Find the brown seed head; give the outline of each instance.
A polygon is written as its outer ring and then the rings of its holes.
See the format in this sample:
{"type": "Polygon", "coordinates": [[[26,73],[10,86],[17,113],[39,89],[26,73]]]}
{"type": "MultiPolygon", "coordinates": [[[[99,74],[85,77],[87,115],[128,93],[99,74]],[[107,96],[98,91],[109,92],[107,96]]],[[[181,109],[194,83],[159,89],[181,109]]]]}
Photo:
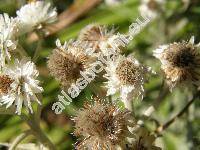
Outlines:
{"type": "Polygon", "coordinates": [[[177,43],[169,45],[169,47],[166,51],[166,57],[165,55],[166,60],[170,62],[173,66],[181,68],[184,68],[195,67],[196,63],[197,59],[196,61],[196,56],[200,57],[199,56],[199,55],[196,51],[194,47],[189,46],[185,43],[180,43],[178,44],[177,43]]]}
{"type": "Polygon", "coordinates": [[[11,88],[10,86],[13,82],[13,80],[7,75],[1,75],[0,78],[0,94],[7,94],[11,88]]]}
{"type": "Polygon", "coordinates": [[[194,44],[190,42],[188,43],[184,41],[185,42],[178,43],[174,43],[169,45],[164,49],[163,47],[163,52],[156,56],[161,60],[162,64],[162,69],[164,72],[166,76],[167,82],[171,89],[177,85],[178,84],[186,83],[189,82],[198,85],[200,80],[199,68],[200,66],[200,55],[197,50],[198,47],[194,45],[194,44]]]}
{"type": "Polygon", "coordinates": [[[77,136],[82,136],[87,140],[83,140],[78,146],[77,145],[78,149],[82,149],[84,147],[88,148],[90,146],[91,149],[100,148],[104,149],[108,148],[112,149],[116,148],[117,145],[121,146],[125,143],[126,139],[130,133],[127,127],[130,123],[130,112],[126,110],[123,111],[118,109],[116,106],[110,104],[106,104],[101,101],[95,101],[93,105],[89,104],[85,104],[84,108],[78,111],[78,112],[75,118],[74,117],[75,123],[75,130],[74,134],[77,136]]]}
{"type": "Polygon", "coordinates": [[[139,78],[140,74],[141,74],[139,66],[136,66],[133,62],[126,60],[125,60],[121,62],[116,69],[116,73],[122,84],[127,85],[134,85],[139,78]]]}
{"type": "MultiPolygon", "coordinates": [[[[83,52],[78,52],[75,54],[74,54],[71,52],[67,52],[67,50],[59,49],[61,48],[55,48],[52,53],[49,57],[48,63],[48,67],[50,71],[50,72],[56,79],[60,81],[63,86],[68,86],[70,85],[80,77],[80,71],[84,71],[85,69],[87,60],[87,56],[82,53],[83,52]]],[[[68,47],[71,49],[73,49],[73,47],[68,47]]]]}

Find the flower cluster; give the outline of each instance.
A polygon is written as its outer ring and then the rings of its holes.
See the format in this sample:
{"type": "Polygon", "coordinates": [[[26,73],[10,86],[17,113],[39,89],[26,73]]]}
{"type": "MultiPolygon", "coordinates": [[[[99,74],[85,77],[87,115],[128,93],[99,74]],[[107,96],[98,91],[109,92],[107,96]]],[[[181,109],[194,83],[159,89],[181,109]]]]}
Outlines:
{"type": "MultiPolygon", "coordinates": [[[[119,94],[122,101],[125,105],[125,109],[119,108],[114,104],[108,103],[108,99],[102,100],[91,100],[94,102],[85,104],[83,108],[77,111],[77,115],[73,118],[75,122],[75,128],[74,135],[82,138],[76,144],[76,149],[124,149],[128,147],[135,150],[142,149],[161,149],[155,146],[156,137],[145,128],[136,125],[134,118],[130,118],[130,112],[133,99],[143,99],[145,91],[144,86],[153,72],[150,67],[147,67],[139,62],[133,55],[123,56],[123,47],[119,45],[112,47],[113,45],[112,40],[119,36],[113,30],[109,31],[108,27],[95,24],[91,24],[82,29],[76,41],[75,41],[78,45],[72,42],[66,43],[62,46],[59,40],[56,43],[57,47],[49,57],[48,66],[51,74],[60,81],[63,86],[73,84],[80,76],[80,72],[85,71],[95,64],[95,60],[97,61],[99,56],[103,56],[106,61],[104,71],[99,76],[103,75],[105,81],[103,88],[107,89],[107,93],[105,97],[114,95],[118,96],[119,94]],[[84,45],[87,43],[84,49],[81,45],[84,45]],[[137,130],[131,130],[137,127],[137,130]],[[130,138],[133,140],[126,140],[130,138]]],[[[178,85],[186,82],[198,85],[199,81],[199,64],[200,56],[197,50],[200,44],[194,45],[194,37],[188,42],[185,41],[161,46],[153,52],[153,55],[161,61],[162,65],[161,67],[166,77],[166,81],[171,89],[178,85]]]]}
{"type": "MultiPolygon", "coordinates": [[[[58,104],[65,104],[65,106],[71,103],[72,99],[68,102],[64,101],[64,96],[70,98],[65,92],[73,91],[73,86],[76,88],[75,93],[71,92],[75,99],[88,84],[91,84],[87,88],[92,91],[97,98],[91,98],[91,102],[85,102],[83,108],[77,110],[73,118],[75,125],[73,134],[79,139],[75,146],[76,149],[81,150],[87,149],[96,150],[119,150],[129,149],[136,150],[161,150],[155,144],[156,136],[147,129],[141,126],[142,118],[136,116],[133,107],[134,100],[138,99],[142,100],[145,95],[145,84],[150,80],[150,76],[154,73],[151,68],[143,64],[132,54],[126,55],[124,51],[128,43],[122,39],[131,36],[129,35],[116,33],[115,29],[110,29],[106,26],[97,24],[90,24],[81,30],[77,38],[68,42],[66,40],[63,45],[59,39],[56,40],[56,48],[54,48],[48,58],[47,67],[50,73],[61,85],[63,96],[57,96],[60,97],[58,104]],[[96,96],[100,90],[102,96],[96,96]],[[87,77],[81,78],[83,75],[87,75],[87,77]],[[77,88],[78,84],[82,88],[77,88]],[[97,82],[102,84],[95,85],[97,82]],[[97,85],[98,91],[95,90],[97,85]],[[95,78],[94,82],[91,81],[95,78]]],[[[0,14],[0,107],[4,107],[8,110],[11,106],[19,116],[23,114],[23,105],[29,113],[34,113],[32,102],[36,102],[38,106],[42,103],[40,97],[43,90],[38,79],[39,73],[35,65],[36,61],[34,58],[38,51],[36,50],[32,60],[27,56],[25,51],[19,42],[22,35],[34,32],[41,37],[48,32],[46,26],[57,21],[57,14],[56,9],[51,7],[50,3],[43,1],[33,1],[21,7],[16,13],[16,18],[10,17],[6,14],[0,14]]],[[[176,87],[183,84],[199,86],[200,80],[200,53],[198,52],[200,44],[195,44],[194,36],[188,41],[176,42],[169,44],[160,46],[152,52],[154,56],[161,61],[161,69],[164,75],[166,83],[171,91],[176,87]]],[[[148,15],[152,18],[159,16],[163,10],[165,0],[142,0],[142,4],[139,8],[140,12],[148,15]]],[[[49,148],[53,145],[41,132],[38,124],[34,122],[38,119],[36,114],[34,120],[27,120],[28,124],[33,128],[35,136],[36,134],[49,148]]],[[[107,0],[107,4],[119,4],[118,0],[107,0]]],[[[53,108],[58,106],[54,104],[53,108]]]]}
{"type": "Polygon", "coordinates": [[[91,24],[82,29],[78,37],[79,45],[71,43],[65,43],[62,47],[58,39],[56,43],[57,47],[49,57],[48,63],[48,67],[51,73],[55,78],[59,80],[62,85],[69,85],[74,83],[80,76],[80,71],[87,71],[90,67],[95,65],[95,60],[99,60],[98,56],[106,57],[106,64],[104,73],[104,77],[107,78],[107,82],[105,82],[105,86],[108,90],[107,91],[107,96],[115,94],[119,92],[123,101],[132,100],[134,96],[135,98],[139,97],[143,98],[144,92],[144,84],[148,79],[149,74],[151,73],[151,69],[139,63],[139,61],[132,55],[127,57],[121,54],[123,51],[123,46],[117,45],[114,49],[112,46],[115,41],[116,37],[120,37],[114,33],[114,29],[109,30],[106,26],[95,24],[91,24]],[[80,47],[85,43],[87,43],[85,49],[80,47]],[[88,49],[93,52],[88,54],[88,49]],[[117,51],[119,47],[120,51],[117,51]]]}
{"type": "Polygon", "coordinates": [[[104,71],[100,74],[95,75],[100,77],[103,73],[104,80],[108,80],[104,84],[103,88],[107,89],[107,94],[104,96],[120,95],[121,98],[125,105],[126,109],[118,108],[117,105],[109,103],[107,99],[103,100],[93,100],[93,102],[89,104],[85,104],[83,108],[79,110],[74,118],[75,124],[75,130],[74,135],[82,137],[81,141],[77,142],[76,147],[78,149],[83,149],[87,148],[96,149],[102,148],[103,149],[118,149],[116,148],[124,149],[129,145],[133,145],[133,142],[129,142],[128,138],[133,138],[136,133],[132,133],[128,128],[132,128],[136,125],[135,120],[136,119],[129,117],[133,115],[127,109],[131,110],[129,105],[134,98],[139,99],[143,99],[144,93],[144,85],[148,80],[149,77],[152,73],[151,68],[142,64],[132,55],[127,56],[123,55],[123,46],[119,45],[112,47],[114,42],[120,37],[114,31],[114,29],[109,30],[106,26],[95,24],[91,24],[82,29],[77,40],[63,43],[65,44],[63,46],[59,40],[56,41],[56,47],[50,55],[48,59],[48,67],[51,75],[53,75],[61,84],[64,91],[68,87],[73,84],[80,78],[81,72],[85,72],[91,68],[102,55],[106,61],[104,71]],[[81,46],[85,44],[85,47],[81,46]]]}
{"type": "Polygon", "coordinates": [[[0,14],[0,52],[1,50],[0,57],[0,105],[6,105],[6,109],[12,106],[16,107],[16,113],[20,116],[23,105],[25,105],[27,109],[30,113],[34,113],[31,104],[32,101],[35,101],[41,104],[37,94],[41,93],[43,90],[43,88],[39,86],[39,80],[35,79],[38,77],[39,73],[36,68],[35,64],[30,59],[25,56],[24,52],[22,52],[21,45],[19,45],[18,40],[22,34],[41,29],[48,24],[54,22],[56,19],[57,13],[55,9],[50,9],[50,4],[43,1],[34,1],[36,2],[31,2],[25,5],[15,13],[18,15],[14,18],[7,15],[9,14],[0,14]],[[20,56],[16,55],[14,56],[14,54],[18,53],[21,55],[20,56]]]}

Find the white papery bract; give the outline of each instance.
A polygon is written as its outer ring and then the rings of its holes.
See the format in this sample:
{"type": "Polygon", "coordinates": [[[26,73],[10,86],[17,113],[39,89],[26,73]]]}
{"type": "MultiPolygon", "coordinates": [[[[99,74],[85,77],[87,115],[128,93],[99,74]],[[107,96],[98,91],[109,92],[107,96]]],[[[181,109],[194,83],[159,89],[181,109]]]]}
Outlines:
{"type": "Polygon", "coordinates": [[[0,66],[4,66],[7,59],[7,61],[9,61],[11,57],[10,52],[16,49],[16,37],[18,33],[18,19],[10,17],[6,13],[4,14],[0,14],[0,61],[0,66]]]}
{"type": "Polygon", "coordinates": [[[43,1],[37,1],[35,2],[34,2],[24,5],[21,9],[16,12],[20,22],[20,31],[23,32],[28,32],[35,29],[40,29],[44,27],[45,25],[50,24],[56,21],[57,17],[57,15],[56,8],[51,8],[51,7],[50,3],[47,3],[43,1]]]}
{"type": "Polygon", "coordinates": [[[32,107],[31,105],[31,101],[37,101],[40,105],[40,102],[37,97],[35,93],[41,93],[43,90],[43,88],[39,86],[39,81],[35,79],[38,77],[39,73],[36,69],[36,67],[34,63],[30,61],[29,61],[25,58],[24,57],[21,61],[17,60],[15,62],[13,65],[7,66],[3,68],[3,71],[0,76],[0,101],[1,105],[6,105],[6,108],[8,108],[12,105],[15,104],[16,108],[16,112],[19,116],[21,114],[21,110],[23,105],[24,104],[28,110],[32,113],[33,113],[32,107]]]}
{"type": "Polygon", "coordinates": [[[116,60],[112,61],[109,62],[107,68],[106,66],[106,70],[107,74],[104,76],[108,79],[106,87],[108,88],[107,95],[112,95],[118,92],[120,92],[120,95],[123,101],[125,102],[125,101],[133,99],[133,97],[138,98],[140,97],[143,98],[144,92],[144,87],[143,89],[144,84],[147,79],[147,75],[149,71],[150,73],[150,68],[147,68],[140,64],[134,57],[130,56],[127,57],[123,56],[120,55],[116,60]]]}

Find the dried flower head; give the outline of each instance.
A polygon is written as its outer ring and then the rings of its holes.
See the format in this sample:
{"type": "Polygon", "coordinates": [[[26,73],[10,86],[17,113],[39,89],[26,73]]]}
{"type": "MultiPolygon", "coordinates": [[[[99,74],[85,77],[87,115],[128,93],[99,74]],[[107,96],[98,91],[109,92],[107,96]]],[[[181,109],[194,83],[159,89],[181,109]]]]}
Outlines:
{"type": "Polygon", "coordinates": [[[135,132],[137,132],[134,134],[136,134],[135,138],[132,143],[131,150],[161,150],[161,148],[160,148],[156,146],[155,147],[155,142],[156,138],[155,135],[151,134],[150,133],[147,129],[143,127],[139,127],[135,132]]]}
{"type": "Polygon", "coordinates": [[[24,58],[20,61],[16,60],[14,65],[6,66],[3,69],[3,71],[0,75],[0,101],[1,105],[6,105],[6,108],[10,107],[13,103],[16,105],[16,113],[20,115],[23,103],[25,105],[27,109],[29,109],[32,114],[33,111],[31,105],[31,101],[37,101],[40,105],[40,102],[35,94],[40,93],[43,91],[42,87],[38,86],[39,82],[39,81],[35,79],[37,78],[38,74],[39,74],[33,62],[27,60],[27,59],[24,58]]]}
{"type": "Polygon", "coordinates": [[[153,18],[157,17],[161,12],[161,10],[162,10],[165,3],[165,0],[142,0],[142,2],[139,8],[140,13],[142,14],[150,17],[153,18]]]}
{"type": "Polygon", "coordinates": [[[18,33],[18,20],[8,16],[8,14],[0,14],[0,51],[1,49],[0,57],[1,63],[0,61],[0,66],[4,66],[7,60],[8,61],[9,61],[11,57],[10,52],[16,49],[16,37],[18,33]]]}
{"type": "Polygon", "coordinates": [[[91,24],[82,29],[79,35],[79,40],[83,41],[88,43],[88,47],[94,48],[92,49],[96,52],[100,52],[101,51],[100,48],[100,44],[105,41],[110,37],[113,35],[114,31],[114,30],[113,28],[110,32],[106,26],[95,24],[91,24]]]}
{"type": "Polygon", "coordinates": [[[165,74],[167,82],[171,89],[173,89],[176,85],[186,83],[191,83],[197,85],[199,85],[200,77],[199,73],[200,61],[200,55],[197,49],[198,49],[200,45],[195,45],[194,42],[194,37],[192,37],[189,42],[183,41],[184,42],[175,43],[177,42],[168,45],[164,45],[159,47],[159,48],[154,51],[154,56],[159,59],[160,59],[162,65],[161,66],[162,69],[165,74]]]}
{"type": "Polygon", "coordinates": [[[55,8],[52,9],[50,3],[46,3],[45,1],[35,1],[37,2],[32,2],[25,5],[19,10],[15,13],[17,13],[17,16],[20,22],[20,31],[23,32],[28,32],[35,29],[40,29],[47,25],[48,24],[55,22],[57,18],[57,13],[55,8]]]}
{"type": "Polygon", "coordinates": [[[109,62],[107,67],[106,68],[107,74],[104,76],[108,79],[106,87],[108,88],[107,95],[112,95],[119,91],[121,95],[122,100],[125,102],[128,100],[130,100],[134,98],[132,97],[138,98],[140,95],[142,99],[143,98],[144,90],[143,85],[144,87],[144,83],[147,81],[148,75],[150,72],[150,68],[147,68],[140,64],[134,57],[130,56],[127,57],[123,56],[120,55],[116,60],[109,62]]]}
{"type": "Polygon", "coordinates": [[[77,79],[81,77],[80,71],[85,72],[89,66],[90,61],[88,56],[84,53],[82,49],[78,47],[74,47],[72,44],[68,43],[68,45],[65,41],[65,44],[62,46],[59,40],[56,41],[57,48],[53,50],[52,54],[49,56],[48,65],[49,70],[52,76],[53,76],[65,87],[69,87],[72,83],[76,82],[77,79]]]}
{"type": "Polygon", "coordinates": [[[133,126],[135,125],[129,111],[127,110],[120,110],[117,106],[106,103],[101,100],[95,100],[93,104],[85,104],[84,108],[79,110],[77,113],[76,117],[74,118],[75,124],[75,129],[74,134],[77,136],[81,136],[85,139],[78,144],[77,145],[77,149],[82,149],[86,148],[94,150],[101,149],[110,149],[114,150],[118,147],[123,149],[125,146],[127,141],[127,137],[131,136],[131,134],[128,129],[128,126],[133,126]]]}

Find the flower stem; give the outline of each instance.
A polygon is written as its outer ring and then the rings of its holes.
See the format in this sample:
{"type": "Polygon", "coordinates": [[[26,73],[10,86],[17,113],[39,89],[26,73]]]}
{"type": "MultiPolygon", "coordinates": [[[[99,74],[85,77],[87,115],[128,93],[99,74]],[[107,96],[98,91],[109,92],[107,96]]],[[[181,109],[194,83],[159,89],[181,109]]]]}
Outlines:
{"type": "Polygon", "coordinates": [[[16,149],[17,145],[22,141],[29,135],[31,134],[31,130],[28,130],[26,131],[17,137],[11,145],[8,150],[12,150],[16,149]]]}
{"type": "Polygon", "coordinates": [[[39,40],[37,44],[37,45],[33,58],[33,62],[36,63],[39,56],[39,53],[41,49],[44,38],[43,31],[41,30],[36,30],[36,32],[39,38],[39,40]]]}
{"type": "MultiPolygon", "coordinates": [[[[42,104],[38,104],[37,109],[37,113],[36,111],[35,118],[36,122],[40,122],[40,120],[42,109],[43,108],[42,104]]],[[[37,95],[41,101],[43,98],[43,95],[40,93],[41,94],[37,94],[37,95]]],[[[43,102],[41,102],[41,103],[42,103],[43,102]]]]}
{"type": "Polygon", "coordinates": [[[154,111],[155,113],[156,108],[157,110],[158,108],[163,101],[165,97],[166,97],[169,92],[169,90],[166,84],[165,85],[165,81],[163,79],[158,96],[151,106],[147,108],[147,110],[143,113],[143,117],[145,118],[149,118],[154,111]]]}
{"type": "Polygon", "coordinates": [[[134,101],[130,100],[124,100],[124,102],[125,108],[126,108],[131,111],[133,111],[133,103],[132,102],[134,101]]]}
{"type": "Polygon", "coordinates": [[[40,37],[40,40],[38,42],[37,47],[34,54],[33,58],[33,62],[37,62],[38,56],[39,58],[39,54],[42,44],[43,41],[40,37]]]}
{"type": "Polygon", "coordinates": [[[164,124],[159,126],[156,130],[155,132],[158,134],[165,130],[166,129],[174,122],[184,114],[188,109],[191,105],[196,99],[199,95],[199,93],[197,93],[193,98],[193,99],[189,101],[181,111],[171,119],[164,124]]]}
{"type": "Polygon", "coordinates": [[[163,78],[162,84],[160,88],[159,94],[155,101],[153,102],[153,106],[154,108],[158,108],[162,102],[169,92],[169,90],[166,84],[165,83],[164,79],[163,78]]]}
{"type": "Polygon", "coordinates": [[[45,146],[49,148],[49,150],[56,150],[55,146],[54,145],[50,140],[44,133],[41,129],[40,125],[36,121],[34,118],[28,119],[26,116],[22,115],[21,114],[21,118],[25,121],[26,121],[26,122],[29,126],[34,136],[45,146]]]}
{"type": "Polygon", "coordinates": [[[130,111],[131,111],[132,116],[135,117],[135,114],[133,104],[133,100],[131,99],[126,99],[128,100],[123,100],[125,108],[129,110],[130,111]]]}
{"type": "Polygon", "coordinates": [[[20,55],[23,57],[25,56],[28,57],[28,55],[25,49],[19,44],[18,45],[18,49],[17,49],[20,55]]]}

